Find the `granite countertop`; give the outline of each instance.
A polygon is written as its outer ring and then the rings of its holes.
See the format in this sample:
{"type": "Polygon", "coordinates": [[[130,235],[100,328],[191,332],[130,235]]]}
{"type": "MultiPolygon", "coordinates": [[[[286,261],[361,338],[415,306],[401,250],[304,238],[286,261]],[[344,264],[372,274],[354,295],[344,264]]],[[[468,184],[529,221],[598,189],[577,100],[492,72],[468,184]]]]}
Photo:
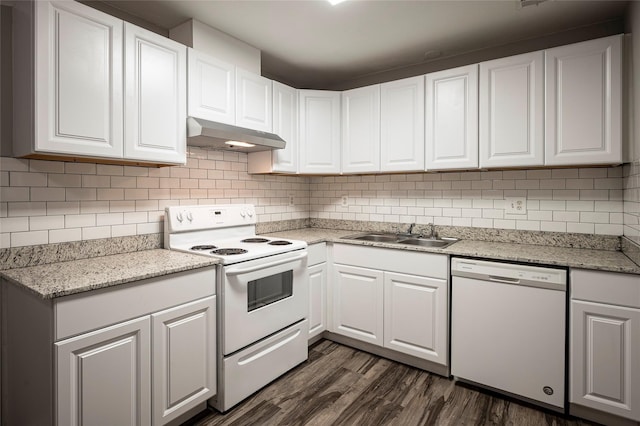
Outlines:
{"type": "Polygon", "coordinates": [[[0,271],[0,276],[29,290],[44,299],[51,299],[59,297],[136,281],[183,271],[205,267],[219,263],[218,259],[161,249],[156,249],[84,259],[0,271]]]}
{"type": "Polygon", "coordinates": [[[443,249],[375,242],[342,239],[342,237],[362,233],[357,231],[315,228],[306,228],[267,234],[276,237],[304,240],[309,244],[323,242],[334,242],[398,249],[475,257],[498,260],[504,260],[562,266],[595,270],[640,274],[640,265],[636,264],[621,251],[573,248],[542,245],[523,244],[467,240],[461,240],[443,249]]]}

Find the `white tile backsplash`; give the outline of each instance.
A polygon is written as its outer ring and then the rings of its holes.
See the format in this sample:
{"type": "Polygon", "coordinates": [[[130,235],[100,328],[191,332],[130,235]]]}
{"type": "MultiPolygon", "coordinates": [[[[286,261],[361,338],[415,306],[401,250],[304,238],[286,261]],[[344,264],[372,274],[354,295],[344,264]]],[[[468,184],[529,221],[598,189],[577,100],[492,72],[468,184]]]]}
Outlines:
{"type": "Polygon", "coordinates": [[[310,181],[311,218],[352,219],[351,210],[341,206],[340,196],[347,195],[350,205],[378,206],[371,212],[360,212],[359,220],[395,221],[493,228],[608,234],[621,235],[623,230],[618,213],[623,209],[622,193],[623,181],[621,167],[598,168],[525,170],[384,175],[370,179],[366,176],[312,177],[310,181]],[[523,215],[509,214],[504,211],[504,197],[525,197],[527,201],[527,213],[523,215]],[[412,206],[421,207],[402,211],[388,206],[412,206]]]}
{"type": "Polygon", "coordinates": [[[640,242],[640,163],[628,164],[623,167],[490,171],[311,177],[247,175],[247,154],[190,148],[187,166],[162,168],[19,159],[0,157],[0,248],[27,245],[161,232],[164,206],[184,204],[255,203],[259,222],[304,218],[308,217],[370,221],[432,223],[458,226],[625,235],[640,242]],[[505,197],[526,197],[528,214],[522,215],[505,214],[503,202],[505,197]],[[348,196],[348,207],[341,206],[342,195],[348,196]],[[294,195],[294,206],[288,206],[289,194],[294,195]]]}
{"type": "Polygon", "coordinates": [[[240,203],[255,203],[259,222],[309,218],[309,179],[305,177],[247,175],[247,154],[226,152],[189,147],[188,162],[185,167],[167,167],[163,168],[19,159],[0,156],[0,248],[162,232],[164,208],[169,205],[240,203]],[[289,194],[294,195],[294,205],[289,207],[289,194]]]}

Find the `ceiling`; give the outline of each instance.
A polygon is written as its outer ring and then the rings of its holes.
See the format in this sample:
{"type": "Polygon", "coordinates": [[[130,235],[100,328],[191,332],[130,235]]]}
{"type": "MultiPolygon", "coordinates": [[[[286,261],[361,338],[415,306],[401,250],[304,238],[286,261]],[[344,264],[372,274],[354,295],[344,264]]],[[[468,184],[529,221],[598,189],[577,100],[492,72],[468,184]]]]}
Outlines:
{"type": "Polygon", "coordinates": [[[334,6],[323,0],[274,1],[270,0],[252,1],[231,0],[225,1],[179,0],[103,0],[105,4],[140,18],[164,29],[168,29],[194,18],[241,40],[261,50],[263,74],[302,88],[330,88],[344,81],[357,79],[394,69],[399,69],[466,53],[549,35],[604,22],[623,19],[627,1],[565,0],[549,0],[538,5],[522,7],[518,0],[474,0],[460,1],[416,0],[412,1],[390,0],[350,0],[334,6]]]}

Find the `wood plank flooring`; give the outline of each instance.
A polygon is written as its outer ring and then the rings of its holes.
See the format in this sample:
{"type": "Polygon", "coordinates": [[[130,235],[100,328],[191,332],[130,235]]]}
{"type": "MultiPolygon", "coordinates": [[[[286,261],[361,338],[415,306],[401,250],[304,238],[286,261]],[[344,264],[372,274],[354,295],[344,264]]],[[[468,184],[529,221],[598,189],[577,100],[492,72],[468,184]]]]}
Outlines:
{"type": "Polygon", "coordinates": [[[383,425],[516,425],[594,425],[588,422],[561,416],[515,401],[477,390],[436,375],[323,339],[309,349],[309,360],[275,381],[223,415],[212,410],[186,423],[193,426],[298,425],[360,425],[364,426],[383,425]]]}

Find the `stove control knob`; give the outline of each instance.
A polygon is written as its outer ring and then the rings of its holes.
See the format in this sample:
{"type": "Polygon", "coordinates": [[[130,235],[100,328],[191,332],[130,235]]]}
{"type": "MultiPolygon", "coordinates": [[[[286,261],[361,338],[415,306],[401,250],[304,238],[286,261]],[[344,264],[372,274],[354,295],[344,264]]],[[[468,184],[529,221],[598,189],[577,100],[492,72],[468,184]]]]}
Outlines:
{"type": "Polygon", "coordinates": [[[193,220],[193,216],[192,212],[188,211],[187,214],[187,220],[188,218],[189,222],[192,222],[193,220]]]}
{"type": "Polygon", "coordinates": [[[183,214],[182,212],[178,212],[176,217],[178,221],[182,223],[184,219],[183,214]]]}
{"type": "Polygon", "coordinates": [[[249,210],[248,209],[247,213],[249,217],[253,217],[253,213],[254,215],[253,211],[249,210]]]}
{"type": "Polygon", "coordinates": [[[246,217],[246,212],[243,210],[241,210],[240,213],[241,217],[244,218],[246,217]]]}

